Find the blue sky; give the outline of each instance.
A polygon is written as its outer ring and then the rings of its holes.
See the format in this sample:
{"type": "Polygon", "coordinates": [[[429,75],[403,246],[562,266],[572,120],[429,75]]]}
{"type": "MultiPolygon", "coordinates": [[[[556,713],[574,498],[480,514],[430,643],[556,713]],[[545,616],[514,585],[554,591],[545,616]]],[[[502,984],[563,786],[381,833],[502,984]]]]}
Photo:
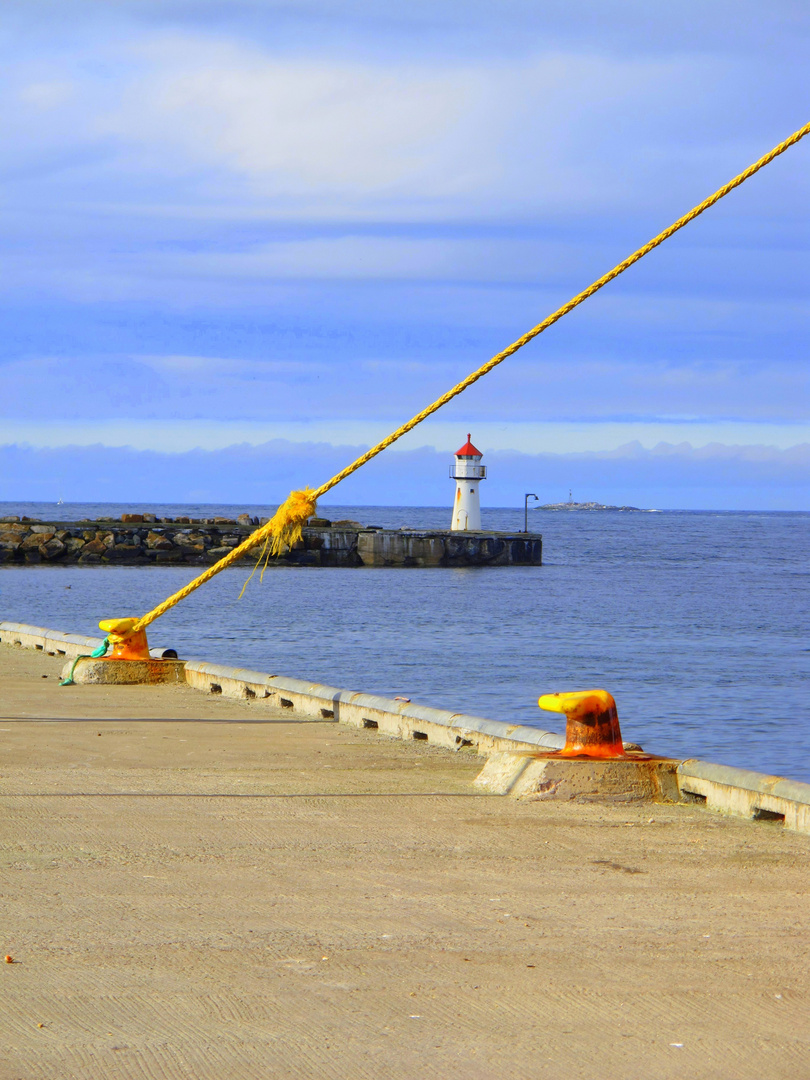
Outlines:
{"type": "MultiPolygon", "coordinates": [[[[804,3],[528,3],[205,2],[7,3],[0,32],[2,105],[0,335],[0,498],[281,500],[293,484],[317,484],[810,118],[806,55],[810,22],[804,3]],[[115,460],[114,482],[87,463],[115,460]]],[[[490,466],[488,503],[505,506],[530,489],[556,501],[574,484],[582,498],[672,507],[810,509],[810,424],[807,395],[809,138],[434,417],[329,501],[441,503],[447,458],[471,429],[490,466]]]]}

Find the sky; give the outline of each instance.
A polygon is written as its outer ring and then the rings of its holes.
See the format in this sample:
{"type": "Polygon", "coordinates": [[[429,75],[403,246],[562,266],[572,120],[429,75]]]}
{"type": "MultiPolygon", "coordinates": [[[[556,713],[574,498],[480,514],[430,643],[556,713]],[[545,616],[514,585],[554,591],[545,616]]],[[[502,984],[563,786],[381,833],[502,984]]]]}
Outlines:
{"type": "MultiPolygon", "coordinates": [[[[810,119],[807,65],[810,17],[804,0],[684,0],[680,3],[507,0],[368,3],[364,0],[125,0],[79,3],[4,0],[0,37],[0,500],[279,502],[293,486],[319,484],[810,119]]],[[[453,499],[447,466],[470,430],[490,469],[482,502],[520,506],[526,490],[551,503],[568,497],[662,508],[810,510],[810,419],[808,411],[810,136],[331,493],[330,503],[440,505],[453,499]]]]}

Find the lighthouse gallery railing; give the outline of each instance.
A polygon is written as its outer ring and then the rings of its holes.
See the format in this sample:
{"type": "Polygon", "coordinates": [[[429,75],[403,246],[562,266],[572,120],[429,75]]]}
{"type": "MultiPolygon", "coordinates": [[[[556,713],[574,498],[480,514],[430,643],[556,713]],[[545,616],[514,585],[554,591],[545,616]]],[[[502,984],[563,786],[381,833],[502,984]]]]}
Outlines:
{"type": "Polygon", "coordinates": [[[451,465],[449,468],[449,475],[451,479],[482,479],[486,477],[486,473],[487,467],[482,465],[464,465],[466,466],[451,465]],[[463,472],[459,472],[458,469],[463,469],[463,472]]]}

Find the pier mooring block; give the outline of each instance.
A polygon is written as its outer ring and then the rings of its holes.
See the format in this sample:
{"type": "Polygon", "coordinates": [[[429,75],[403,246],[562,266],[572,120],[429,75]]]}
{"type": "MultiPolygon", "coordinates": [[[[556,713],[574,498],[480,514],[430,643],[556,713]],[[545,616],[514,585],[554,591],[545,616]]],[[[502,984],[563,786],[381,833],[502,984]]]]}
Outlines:
{"type": "MultiPolygon", "coordinates": [[[[81,657],[75,662],[72,678],[76,684],[124,685],[185,683],[185,661],[166,659],[134,660],[96,659],[89,657],[81,657]]],[[[74,665],[72,661],[62,669],[62,678],[67,680],[74,665]]]]}
{"type": "Polygon", "coordinates": [[[498,752],[491,755],[475,781],[476,785],[491,793],[531,800],[562,800],[630,802],[644,801],[657,802],[679,802],[679,791],[677,779],[679,760],[641,755],[606,760],[571,758],[533,753],[498,752]]]}

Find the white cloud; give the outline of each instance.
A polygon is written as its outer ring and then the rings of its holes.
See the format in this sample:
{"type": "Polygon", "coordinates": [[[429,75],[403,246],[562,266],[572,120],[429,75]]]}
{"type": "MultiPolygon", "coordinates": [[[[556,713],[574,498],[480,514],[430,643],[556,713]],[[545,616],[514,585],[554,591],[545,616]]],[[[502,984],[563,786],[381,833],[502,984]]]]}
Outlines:
{"type": "Polygon", "coordinates": [[[449,178],[445,169],[436,174],[427,193],[420,188],[424,180],[447,153],[441,152],[483,89],[474,71],[414,70],[402,65],[340,64],[283,58],[245,45],[213,43],[204,38],[186,37],[143,41],[138,50],[144,70],[124,88],[118,108],[98,112],[97,130],[167,157],[179,169],[204,165],[228,172],[248,182],[258,194],[306,199],[316,192],[364,197],[371,193],[396,191],[425,197],[440,189],[446,194],[478,184],[491,167],[478,160],[474,174],[457,167],[449,178]]]}
{"type": "Polygon", "coordinates": [[[19,91],[19,98],[22,103],[41,110],[49,110],[65,104],[72,98],[74,90],[73,83],[67,80],[53,80],[31,82],[21,87],[19,91]]]}
{"type": "MultiPolygon", "coordinates": [[[[22,45],[2,68],[4,172],[8,190],[2,290],[29,310],[30,325],[14,318],[4,344],[12,363],[3,372],[3,408],[17,418],[152,417],[149,439],[234,438],[221,427],[171,429],[173,417],[319,417],[315,438],[366,439],[376,416],[381,436],[398,413],[413,411],[649,237],[651,220],[662,226],[783,134],[783,111],[793,100],[776,69],[765,72],[756,59],[658,50],[612,53],[573,33],[569,52],[538,35],[507,58],[495,48],[452,53],[416,48],[335,50],[317,31],[295,48],[270,35],[227,39],[202,19],[196,31],[166,35],[135,24],[127,34],[89,24],[77,30],[71,48],[22,45]],[[269,362],[228,358],[227,350],[280,357],[269,362]],[[87,305],[73,324],[72,304],[87,305]],[[189,355],[210,348],[219,358],[189,355]]],[[[603,448],[631,438],[795,442],[805,400],[797,365],[808,308],[801,288],[807,259],[796,227],[803,201],[783,178],[804,176],[810,139],[722,205],[442,414],[489,425],[490,446],[603,448]],[[721,424],[748,418],[734,433],[721,424]],[[618,417],[614,427],[584,422],[618,417]]],[[[453,447],[463,420],[446,424],[443,446],[453,447]]],[[[122,422],[112,419],[104,438],[116,439],[122,422]]]]}
{"type": "Polygon", "coordinates": [[[217,379],[261,379],[267,381],[286,378],[301,380],[304,367],[312,374],[330,370],[328,365],[314,361],[304,365],[295,361],[259,360],[234,357],[221,357],[190,355],[144,355],[137,358],[137,362],[142,363],[161,375],[175,377],[185,382],[188,378],[217,379]]]}
{"type": "Polygon", "coordinates": [[[545,282],[569,278],[572,272],[584,272],[585,254],[578,244],[515,238],[510,239],[343,235],[331,237],[292,238],[254,245],[246,250],[174,254],[160,257],[159,264],[162,273],[181,276],[224,278],[242,278],[254,281],[271,279],[372,280],[452,280],[456,281],[545,282]]]}
{"type": "Polygon", "coordinates": [[[167,34],[147,24],[88,26],[74,38],[26,48],[24,41],[4,65],[4,160],[25,161],[42,173],[65,168],[60,158],[70,151],[77,180],[60,191],[62,203],[104,199],[147,213],[207,211],[211,216],[244,213],[349,220],[397,217],[402,220],[470,217],[496,219],[527,211],[545,217],[558,211],[638,210],[665,205],[680,211],[766,148],[774,133],[759,111],[762,102],[787,93],[778,70],[697,49],[624,53],[598,48],[584,26],[578,46],[561,47],[554,35],[529,35],[519,53],[479,50],[472,53],[358,49],[351,60],[314,29],[304,55],[278,35],[242,36],[197,19],[196,28],[167,34]]]}
{"type": "MultiPolygon", "coordinates": [[[[701,56],[646,59],[542,51],[506,62],[498,58],[433,62],[306,59],[241,42],[188,33],[173,35],[142,34],[130,42],[109,42],[102,65],[61,60],[51,87],[76,83],[69,133],[73,142],[117,141],[116,168],[127,172],[127,187],[139,174],[183,178],[196,185],[196,195],[220,204],[251,197],[259,207],[269,202],[288,216],[443,218],[477,213],[494,219],[528,207],[544,213],[555,207],[577,208],[655,204],[657,195],[649,181],[677,164],[667,179],[674,186],[725,156],[727,138],[705,122],[690,133],[688,155],[667,130],[668,119],[677,116],[679,125],[712,94],[722,103],[730,71],[727,61],[701,56]]],[[[35,90],[24,64],[15,76],[42,95],[56,91],[35,90]]],[[[734,161],[745,164],[750,151],[735,147],[734,161]]]]}
{"type": "MultiPolygon", "coordinates": [[[[362,439],[368,429],[381,436],[444,392],[483,358],[484,354],[447,360],[414,352],[399,358],[357,357],[327,334],[322,342],[268,338],[265,357],[211,356],[171,353],[18,358],[0,362],[0,415],[18,431],[50,429],[53,423],[104,420],[111,430],[128,430],[136,417],[165,429],[161,437],[175,438],[168,430],[186,431],[186,417],[194,417],[218,444],[225,430],[269,431],[262,422],[314,423],[328,442],[362,439]]],[[[805,370],[800,363],[707,360],[675,364],[651,357],[642,361],[567,356],[550,340],[550,350],[530,348],[506,362],[448,406],[424,429],[449,431],[450,444],[468,423],[491,432],[490,446],[557,450],[558,440],[597,449],[638,438],[649,446],[660,440],[771,442],[784,447],[809,437],[805,370]]]]}

